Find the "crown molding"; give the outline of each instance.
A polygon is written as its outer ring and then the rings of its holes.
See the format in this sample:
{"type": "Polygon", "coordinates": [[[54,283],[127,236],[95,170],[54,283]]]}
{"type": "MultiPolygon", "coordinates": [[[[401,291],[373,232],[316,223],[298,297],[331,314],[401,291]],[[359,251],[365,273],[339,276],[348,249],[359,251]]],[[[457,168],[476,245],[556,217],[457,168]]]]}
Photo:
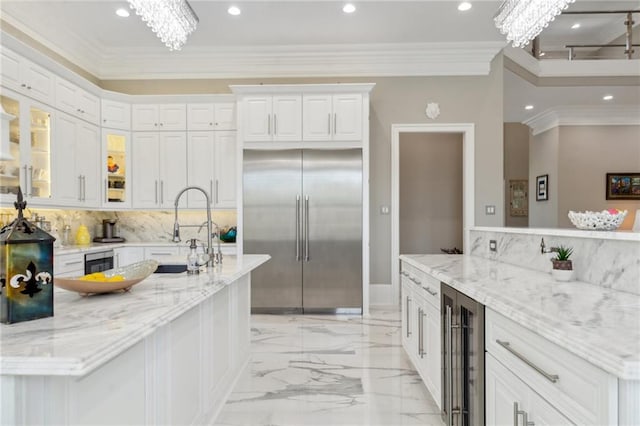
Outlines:
{"type": "Polygon", "coordinates": [[[551,77],[637,77],[640,73],[640,59],[596,60],[576,60],[572,61],[559,59],[538,60],[521,48],[506,47],[503,51],[505,56],[538,78],[551,77]]]}
{"type": "Polygon", "coordinates": [[[300,77],[322,77],[337,76],[350,77],[373,76],[465,76],[489,74],[491,62],[504,46],[502,42],[480,42],[474,43],[371,44],[292,46],[257,46],[209,49],[187,49],[170,56],[164,51],[155,52],[124,50],[105,52],[98,75],[102,80],[117,79],[176,79],[300,77]]]}
{"type": "Polygon", "coordinates": [[[559,126],[618,125],[640,125],[640,105],[622,105],[620,106],[560,106],[549,109],[523,122],[523,124],[528,125],[532,130],[532,135],[536,135],[559,126]]]}

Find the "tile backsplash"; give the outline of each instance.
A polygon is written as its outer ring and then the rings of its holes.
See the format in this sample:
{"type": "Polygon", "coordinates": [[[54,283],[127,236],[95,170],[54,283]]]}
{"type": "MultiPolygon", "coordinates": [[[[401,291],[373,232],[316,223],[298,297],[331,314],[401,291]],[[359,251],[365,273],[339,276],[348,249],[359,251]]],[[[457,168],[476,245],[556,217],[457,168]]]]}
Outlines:
{"type": "MultiPolygon", "coordinates": [[[[124,211],[118,212],[108,211],[56,210],[27,208],[24,216],[28,219],[35,213],[46,218],[51,224],[52,232],[61,238],[64,225],[69,224],[71,228],[70,235],[73,240],[78,228],[82,224],[88,227],[91,237],[102,236],[102,219],[117,219],[116,231],[117,235],[124,238],[129,242],[171,242],[174,220],[174,211],[124,211]]],[[[206,221],[206,211],[179,211],[179,224],[184,225],[200,225],[206,221]]],[[[235,211],[212,211],[212,220],[223,229],[237,224],[237,216],[235,211]]],[[[201,240],[206,240],[206,226],[199,233],[197,227],[185,227],[180,230],[183,242],[190,238],[197,238],[201,240]]],[[[1,209],[5,220],[9,218],[14,219],[16,214],[15,210],[1,209]]]]}
{"type": "Polygon", "coordinates": [[[547,248],[563,245],[573,247],[572,261],[577,280],[608,288],[640,295],[640,241],[636,240],[597,238],[588,238],[566,235],[557,235],[563,233],[543,229],[519,233],[513,230],[501,233],[499,229],[493,230],[476,230],[470,232],[471,247],[470,254],[549,273],[552,268],[551,258],[556,254],[550,253],[542,254],[540,244],[543,237],[547,248]],[[489,250],[489,240],[497,240],[497,251],[493,252],[489,250]]]}

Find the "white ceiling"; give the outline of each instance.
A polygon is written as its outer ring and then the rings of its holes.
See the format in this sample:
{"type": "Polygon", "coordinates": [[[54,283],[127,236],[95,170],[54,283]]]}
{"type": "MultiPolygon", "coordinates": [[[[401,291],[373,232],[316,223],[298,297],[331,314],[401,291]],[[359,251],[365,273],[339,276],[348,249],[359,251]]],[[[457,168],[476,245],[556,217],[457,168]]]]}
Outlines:
{"type": "MultiPolygon", "coordinates": [[[[451,68],[438,68],[438,62],[452,62],[461,69],[468,68],[469,74],[483,72],[476,64],[489,61],[505,43],[504,38],[494,27],[493,17],[502,1],[475,0],[470,11],[462,13],[457,10],[458,0],[377,1],[373,0],[354,1],[358,11],[348,16],[342,12],[343,1],[233,1],[243,9],[241,16],[231,16],[225,11],[232,2],[225,0],[189,0],[199,19],[199,25],[181,52],[170,52],[134,13],[127,19],[117,17],[114,12],[119,7],[129,8],[125,0],[68,0],[64,1],[2,0],[0,6],[2,19],[101,79],[245,76],[237,74],[237,64],[263,71],[264,76],[321,75],[349,75],[346,70],[356,70],[355,75],[400,75],[403,65],[407,70],[404,75],[439,75],[449,73],[451,68]],[[293,64],[296,71],[287,73],[286,67],[293,64]]],[[[560,102],[573,104],[601,98],[600,92],[611,92],[620,101],[640,103],[637,91],[632,88],[537,88],[505,70],[505,121],[523,121],[545,106],[560,102]],[[522,103],[536,103],[536,111],[523,113],[522,103]]],[[[558,48],[568,43],[608,43],[625,33],[621,15],[575,15],[558,17],[541,35],[542,49],[558,48]],[[578,31],[569,27],[578,20],[582,25],[578,31]]],[[[597,10],[640,9],[639,1],[601,1],[577,0],[568,10],[597,10]]]]}

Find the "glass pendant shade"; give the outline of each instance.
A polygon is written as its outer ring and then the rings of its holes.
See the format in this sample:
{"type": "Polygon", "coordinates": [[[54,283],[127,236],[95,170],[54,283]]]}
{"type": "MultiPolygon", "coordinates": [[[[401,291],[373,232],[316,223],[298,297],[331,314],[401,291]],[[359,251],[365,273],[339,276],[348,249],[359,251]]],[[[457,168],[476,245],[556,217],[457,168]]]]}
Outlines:
{"type": "Polygon", "coordinates": [[[127,0],[130,6],[152,30],[170,50],[180,50],[187,40],[187,37],[195,30],[199,20],[197,16],[189,4],[186,0],[127,0]]]}
{"type": "Polygon", "coordinates": [[[576,0],[504,0],[494,19],[496,26],[502,33],[506,35],[507,39],[515,47],[522,47],[528,44],[532,40],[571,3],[576,0]]]}

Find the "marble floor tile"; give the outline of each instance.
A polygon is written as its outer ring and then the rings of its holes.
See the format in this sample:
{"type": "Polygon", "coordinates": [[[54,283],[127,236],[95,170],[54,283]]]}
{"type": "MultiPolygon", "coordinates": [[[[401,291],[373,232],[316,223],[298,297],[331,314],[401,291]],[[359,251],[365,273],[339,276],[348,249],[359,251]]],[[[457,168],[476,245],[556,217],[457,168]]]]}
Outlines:
{"type": "Polygon", "coordinates": [[[252,315],[252,333],[251,360],[214,424],[219,426],[352,425],[442,425],[438,408],[411,364],[401,345],[401,321],[399,311],[372,310],[370,317],[351,316],[289,315],[284,316],[252,315]]]}

